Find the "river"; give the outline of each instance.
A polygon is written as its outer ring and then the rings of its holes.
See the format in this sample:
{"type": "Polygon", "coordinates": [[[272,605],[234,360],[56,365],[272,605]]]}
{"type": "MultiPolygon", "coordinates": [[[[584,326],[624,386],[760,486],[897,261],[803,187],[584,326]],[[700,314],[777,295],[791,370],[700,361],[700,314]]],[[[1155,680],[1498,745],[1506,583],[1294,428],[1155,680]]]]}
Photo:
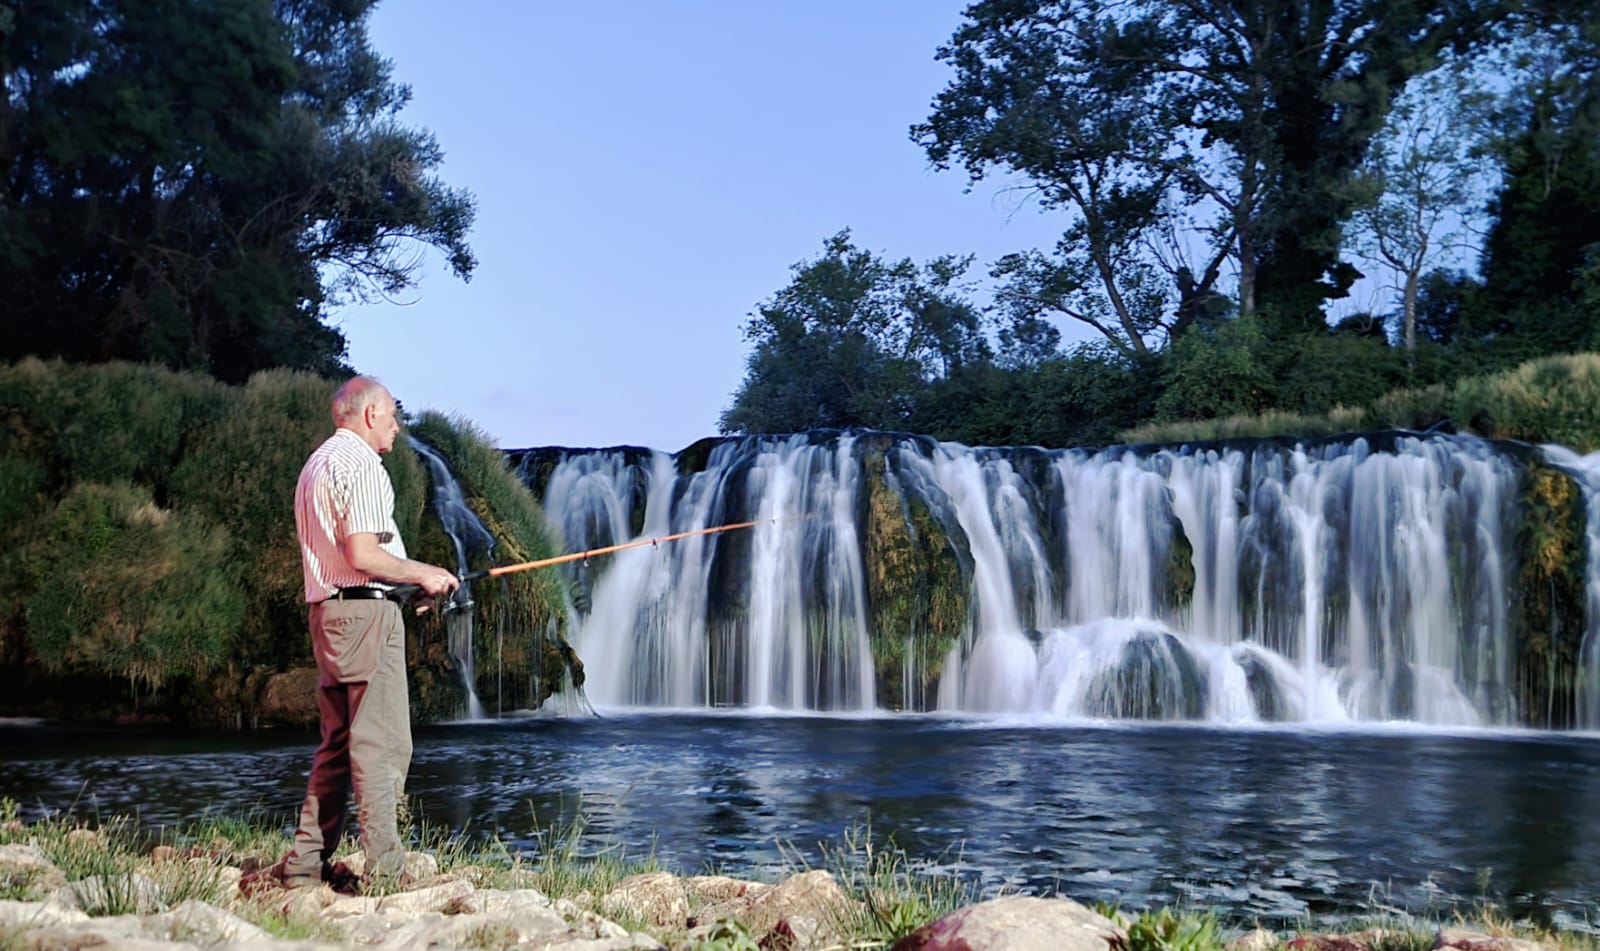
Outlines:
{"type": "MultiPolygon", "coordinates": [[[[1485,900],[1560,927],[1589,929],[1600,886],[1600,738],[1592,734],[1387,728],[1239,728],[899,715],[836,717],[610,710],[598,718],[530,717],[419,728],[408,790],[425,821],[474,838],[496,834],[514,848],[537,851],[541,833],[582,818],[593,847],[612,846],[635,858],[654,852],[668,869],[771,877],[801,861],[823,867],[849,831],[869,825],[880,844],[889,837],[920,867],[969,877],[991,893],[1002,887],[1136,908],[1172,904],[1220,908],[1232,919],[1283,923],[1397,910],[1440,915],[1485,900]]],[[[54,810],[98,817],[129,812],[150,826],[185,824],[211,814],[261,816],[288,832],[315,741],[306,733],[211,734],[74,729],[9,723],[0,728],[0,795],[16,799],[29,819],[54,810]]]]}

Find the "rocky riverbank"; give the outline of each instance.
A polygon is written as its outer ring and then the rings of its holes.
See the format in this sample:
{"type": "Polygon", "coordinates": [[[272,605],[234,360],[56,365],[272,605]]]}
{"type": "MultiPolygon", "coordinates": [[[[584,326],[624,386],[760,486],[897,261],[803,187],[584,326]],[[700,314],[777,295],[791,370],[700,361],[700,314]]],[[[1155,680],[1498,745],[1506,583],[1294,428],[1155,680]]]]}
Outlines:
{"type": "MultiPolygon", "coordinates": [[[[963,906],[894,939],[863,935],[862,923],[890,905],[872,894],[852,895],[826,870],[803,871],[773,885],[712,875],[681,876],[655,870],[620,877],[601,896],[584,891],[556,899],[536,886],[537,873],[461,863],[442,873],[433,855],[410,852],[405,876],[393,887],[360,886],[360,855],[341,863],[342,880],[309,888],[286,889],[276,869],[213,849],[157,847],[131,870],[70,880],[37,843],[0,844],[0,913],[0,950],[41,951],[102,947],[143,951],[147,949],[532,948],[548,951],[626,951],[652,949],[699,951],[840,951],[890,947],[894,951],[1266,951],[1280,945],[1296,951],[1399,951],[1429,947],[1461,951],[1572,951],[1573,942],[1449,928],[1433,933],[1377,929],[1345,934],[1280,935],[1259,929],[1223,943],[1221,936],[1168,915],[1166,933],[1147,918],[1115,920],[1067,899],[1008,896],[963,906]]],[[[68,837],[85,856],[101,845],[99,832],[76,830],[68,837]]]]}

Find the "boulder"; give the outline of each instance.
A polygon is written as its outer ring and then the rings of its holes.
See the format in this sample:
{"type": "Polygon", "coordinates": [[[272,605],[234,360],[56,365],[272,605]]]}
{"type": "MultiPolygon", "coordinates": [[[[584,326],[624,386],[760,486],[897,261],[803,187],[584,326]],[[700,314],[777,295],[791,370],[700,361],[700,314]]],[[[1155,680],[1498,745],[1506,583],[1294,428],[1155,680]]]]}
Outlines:
{"type": "Polygon", "coordinates": [[[1275,932],[1258,927],[1253,930],[1239,936],[1228,942],[1227,947],[1228,951],[1269,951],[1282,945],[1283,941],[1275,932]]]}
{"type": "Polygon", "coordinates": [[[46,858],[36,846],[13,844],[0,846],[0,891],[22,900],[39,900],[59,889],[67,883],[64,873],[46,858]]]}
{"type": "Polygon", "coordinates": [[[318,672],[313,666],[267,675],[260,687],[255,706],[254,722],[263,726],[313,727],[318,724],[320,715],[318,708],[318,672]]]}
{"type": "Polygon", "coordinates": [[[1404,938],[1404,933],[1380,928],[1370,928],[1362,931],[1339,935],[1331,934],[1321,934],[1301,935],[1287,942],[1287,947],[1295,951],[1375,951],[1392,940],[1404,938]]]}
{"type": "Polygon", "coordinates": [[[1434,949],[1456,949],[1456,951],[1552,951],[1560,945],[1548,945],[1533,940],[1508,936],[1495,936],[1458,928],[1446,928],[1440,930],[1435,938],[1434,949]]]}
{"type": "Polygon", "coordinates": [[[892,951],[1109,951],[1121,951],[1129,946],[1127,932],[1113,921],[1076,902],[1067,899],[1008,896],[965,907],[918,929],[895,944],[892,951]]]}
{"type": "Polygon", "coordinates": [[[696,914],[697,927],[691,934],[709,933],[719,921],[737,921],[765,948],[787,951],[804,951],[847,942],[849,935],[848,922],[861,911],[858,903],[848,897],[830,872],[815,870],[794,876],[774,886],[747,889],[745,894],[706,907],[696,914]]]}
{"type": "Polygon", "coordinates": [[[652,925],[673,928],[683,928],[689,916],[689,904],[685,888],[677,877],[667,872],[651,872],[626,877],[617,882],[614,888],[601,899],[601,911],[614,918],[627,918],[652,925]]]}

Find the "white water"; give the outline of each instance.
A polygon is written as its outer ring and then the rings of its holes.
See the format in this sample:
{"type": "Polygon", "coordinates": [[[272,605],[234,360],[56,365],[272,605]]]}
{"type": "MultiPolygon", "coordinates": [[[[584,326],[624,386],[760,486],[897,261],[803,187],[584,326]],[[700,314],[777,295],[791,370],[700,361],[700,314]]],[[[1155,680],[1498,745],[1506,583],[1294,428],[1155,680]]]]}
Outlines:
{"type": "MultiPolygon", "coordinates": [[[[492,552],[496,541],[467,503],[459,484],[442,456],[430,446],[413,436],[408,436],[408,441],[428,467],[432,508],[453,543],[457,557],[455,572],[458,576],[467,574],[469,553],[473,551],[492,552]]],[[[475,690],[473,611],[466,609],[450,610],[445,620],[448,650],[461,672],[467,697],[465,718],[471,720],[483,719],[487,715],[475,690]]],[[[470,588],[463,582],[462,600],[470,603],[470,588]]]]}
{"type": "MultiPolygon", "coordinates": [[[[869,477],[932,512],[962,565],[970,608],[966,626],[941,663],[936,704],[940,710],[1061,716],[1196,716],[1215,721],[1406,721],[1442,725],[1517,725],[1507,554],[1519,464],[1470,436],[1396,437],[1390,450],[1376,451],[1364,440],[1313,447],[1101,452],[975,449],[874,433],[871,439],[801,435],[728,441],[714,449],[703,471],[679,476],[670,457],[657,453],[630,464],[620,452],[570,453],[550,476],[543,503],[570,551],[754,518],[758,528],[634,550],[576,572],[573,586],[589,591],[588,611],[572,604],[573,643],[585,661],[591,696],[605,705],[851,711],[877,707],[862,537],[869,477]],[[1175,604],[1169,573],[1175,564],[1193,571],[1193,597],[1175,604]],[[880,453],[883,475],[867,475],[862,459],[880,453]]],[[[1588,722],[1600,720],[1600,635],[1584,644],[1588,722]]],[[[914,697],[921,670],[898,668],[902,696],[914,697]]],[[[1600,585],[1591,581],[1591,619],[1600,616],[1600,585]]],[[[1591,516],[1591,548],[1600,554],[1600,527],[1591,516]]]]}

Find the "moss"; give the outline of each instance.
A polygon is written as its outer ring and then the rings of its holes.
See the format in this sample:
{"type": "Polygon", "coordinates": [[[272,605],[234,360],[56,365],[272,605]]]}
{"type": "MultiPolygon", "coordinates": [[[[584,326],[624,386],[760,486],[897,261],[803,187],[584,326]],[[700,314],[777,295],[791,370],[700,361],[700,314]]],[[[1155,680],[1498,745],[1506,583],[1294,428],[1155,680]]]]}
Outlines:
{"type": "MultiPolygon", "coordinates": [[[[524,571],[478,581],[472,587],[476,622],[474,626],[475,691],[487,705],[505,709],[539,706],[563,682],[560,674],[570,670],[575,683],[582,683],[581,665],[564,636],[565,614],[559,573],[554,568],[524,571]]],[[[522,564],[558,554],[538,504],[506,454],[494,447],[488,436],[465,420],[449,418],[437,413],[425,413],[414,422],[412,429],[445,457],[462,490],[465,502],[495,540],[492,557],[496,565],[522,564]]],[[[448,545],[436,520],[429,519],[424,536],[448,545]]],[[[445,564],[454,564],[453,547],[445,553],[445,564]]],[[[437,620],[430,622],[443,639],[442,624],[437,620]]],[[[472,564],[474,570],[490,567],[486,564],[472,564]]]]}
{"type": "Polygon", "coordinates": [[[1517,602],[1514,616],[1517,632],[1518,702],[1525,724],[1556,728],[1570,727],[1574,719],[1578,654],[1585,628],[1585,516],[1580,489],[1567,474],[1530,460],[1524,470],[1520,488],[1520,522],[1516,534],[1518,567],[1517,602]]]}
{"type": "Polygon", "coordinates": [[[1165,575],[1165,584],[1159,591],[1163,601],[1162,608],[1170,613],[1175,614],[1186,610],[1192,602],[1196,579],[1196,574],[1193,562],[1193,546],[1176,514],[1171,512],[1169,505],[1168,510],[1171,532],[1171,541],[1168,548],[1165,575]]]}
{"type": "Polygon", "coordinates": [[[932,704],[945,656],[966,627],[968,615],[967,585],[950,539],[920,499],[906,497],[893,482],[882,450],[872,449],[863,458],[866,493],[865,569],[870,609],[869,621],[879,704],[893,709],[926,709],[932,704]],[[906,696],[906,674],[908,663],[916,676],[911,685],[912,696],[906,696]]]}

